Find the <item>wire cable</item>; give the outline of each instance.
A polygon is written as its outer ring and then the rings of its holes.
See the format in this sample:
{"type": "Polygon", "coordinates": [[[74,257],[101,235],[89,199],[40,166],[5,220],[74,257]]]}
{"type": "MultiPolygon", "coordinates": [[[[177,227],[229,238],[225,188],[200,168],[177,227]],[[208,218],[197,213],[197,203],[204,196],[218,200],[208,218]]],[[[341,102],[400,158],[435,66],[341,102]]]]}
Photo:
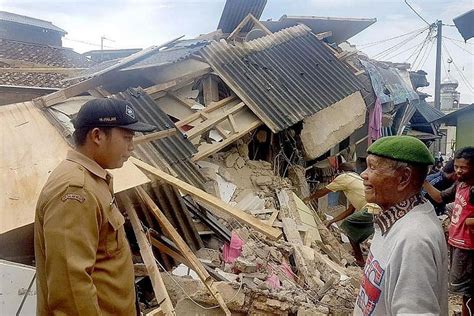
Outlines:
{"type": "Polygon", "coordinates": [[[409,38],[402,40],[404,41],[399,42],[392,46],[384,50],[379,53],[374,55],[373,59],[382,58],[387,55],[396,51],[422,34],[429,28],[429,26],[424,28],[416,34],[409,37],[409,38]]]}
{"type": "Polygon", "coordinates": [[[436,42],[434,38],[432,38],[431,41],[431,45],[429,49],[427,51],[426,57],[425,57],[423,62],[422,62],[421,66],[416,67],[415,69],[418,70],[422,69],[424,66],[426,62],[429,58],[433,49],[435,42],[436,42]]]}
{"type": "Polygon", "coordinates": [[[383,43],[390,41],[394,39],[400,38],[414,33],[420,31],[424,29],[426,27],[422,27],[422,28],[417,29],[400,35],[383,40],[368,43],[358,44],[357,45],[358,47],[362,47],[367,48],[383,43]]]}
{"type": "Polygon", "coordinates": [[[428,25],[430,25],[430,23],[421,16],[407,1],[408,0],[404,0],[405,4],[407,4],[408,7],[422,20],[428,25]]]}
{"type": "Polygon", "coordinates": [[[462,50],[471,55],[474,55],[474,53],[461,46],[455,42],[448,38],[445,38],[449,41],[454,45],[461,49],[462,50]]]}
{"type": "Polygon", "coordinates": [[[474,88],[473,87],[469,82],[469,81],[462,72],[454,61],[454,60],[449,52],[449,51],[444,43],[442,43],[443,48],[446,52],[448,56],[452,61],[452,63],[454,66],[460,77],[464,83],[468,88],[472,92],[474,92],[474,88]]]}
{"type": "Polygon", "coordinates": [[[413,66],[414,65],[417,63],[418,59],[420,56],[424,48],[428,46],[425,44],[427,44],[430,38],[432,31],[432,29],[430,29],[430,30],[427,35],[427,36],[423,42],[423,45],[421,49],[420,49],[413,62],[413,66]]]}
{"type": "Polygon", "coordinates": [[[453,37],[449,37],[444,35],[441,37],[445,38],[450,39],[450,40],[458,42],[469,45],[474,45],[474,43],[470,43],[462,40],[451,38],[453,37]]]}

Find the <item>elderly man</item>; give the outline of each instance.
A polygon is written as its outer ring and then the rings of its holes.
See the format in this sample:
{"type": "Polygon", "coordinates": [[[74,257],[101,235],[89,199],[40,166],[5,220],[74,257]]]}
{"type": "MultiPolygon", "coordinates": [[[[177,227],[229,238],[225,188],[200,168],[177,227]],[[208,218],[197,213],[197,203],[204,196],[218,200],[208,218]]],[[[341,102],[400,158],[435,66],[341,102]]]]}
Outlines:
{"type": "Polygon", "coordinates": [[[447,289],[447,267],[448,263],[447,248],[442,228],[432,205],[420,193],[425,178],[428,172],[428,166],[434,164],[434,159],[425,145],[417,139],[409,136],[393,136],[382,138],[373,143],[368,149],[367,168],[361,175],[364,181],[366,201],[379,204],[383,211],[375,219],[375,231],[365,268],[363,279],[355,306],[354,315],[448,315],[447,289]]]}
{"type": "Polygon", "coordinates": [[[35,251],[37,274],[37,315],[81,315],[90,316],[101,315],[128,316],[137,314],[135,304],[134,274],[131,253],[124,231],[124,218],[115,203],[112,175],[105,169],[120,168],[129,157],[134,148],[133,143],[134,131],[152,131],[155,127],[145,123],[139,122],[130,102],[112,99],[94,99],[83,105],[74,122],[75,131],[73,135],[76,145],[75,150],[71,150],[64,161],[52,172],[39,197],[36,210],[35,227],[35,251]]]}

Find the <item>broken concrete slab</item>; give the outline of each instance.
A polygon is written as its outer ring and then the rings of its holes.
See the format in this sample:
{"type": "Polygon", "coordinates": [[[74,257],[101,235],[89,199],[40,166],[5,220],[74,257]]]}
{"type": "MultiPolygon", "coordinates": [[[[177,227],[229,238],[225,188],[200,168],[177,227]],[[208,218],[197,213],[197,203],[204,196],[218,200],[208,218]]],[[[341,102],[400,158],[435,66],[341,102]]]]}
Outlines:
{"type": "Polygon", "coordinates": [[[366,115],[366,105],[362,96],[358,90],[347,97],[320,111],[311,116],[304,119],[303,124],[303,129],[301,133],[301,139],[305,152],[306,159],[314,159],[322,155],[336,145],[352,134],[353,132],[364,124],[366,115]]]}

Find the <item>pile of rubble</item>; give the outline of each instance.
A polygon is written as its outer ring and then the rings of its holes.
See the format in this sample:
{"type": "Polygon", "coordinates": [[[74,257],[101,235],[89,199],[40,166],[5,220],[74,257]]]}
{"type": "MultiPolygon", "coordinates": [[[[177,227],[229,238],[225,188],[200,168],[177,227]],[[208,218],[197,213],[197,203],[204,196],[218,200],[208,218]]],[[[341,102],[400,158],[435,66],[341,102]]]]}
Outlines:
{"type": "MultiPolygon", "coordinates": [[[[272,164],[268,162],[250,160],[248,156],[248,145],[241,141],[227,151],[216,154],[211,158],[197,162],[207,180],[207,189],[222,200],[283,231],[286,238],[273,241],[252,229],[242,225],[231,217],[223,215],[220,222],[233,232],[231,240],[219,249],[202,248],[196,253],[202,262],[213,269],[221,281],[216,283],[217,288],[223,296],[227,305],[232,312],[253,313],[313,315],[350,312],[353,308],[359,284],[360,268],[355,266],[353,258],[341,243],[322,223],[317,214],[312,208],[305,205],[293,191],[294,187],[290,180],[276,175],[272,164]],[[311,214],[312,224],[305,218],[299,214],[311,214]]],[[[163,279],[171,299],[181,313],[215,305],[216,301],[199,280],[181,276],[168,275],[163,279]]]]}

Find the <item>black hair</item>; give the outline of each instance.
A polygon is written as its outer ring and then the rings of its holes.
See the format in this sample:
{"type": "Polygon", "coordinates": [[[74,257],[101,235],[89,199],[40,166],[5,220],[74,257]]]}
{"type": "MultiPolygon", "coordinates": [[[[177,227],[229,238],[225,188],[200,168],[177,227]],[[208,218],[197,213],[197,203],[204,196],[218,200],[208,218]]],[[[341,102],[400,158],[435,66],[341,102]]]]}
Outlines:
{"type": "Polygon", "coordinates": [[[454,172],[455,172],[454,165],[454,160],[449,160],[446,164],[442,169],[442,171],[446,173],[446,174],[450,174],[454,172]]]}
{"type": "MultiPolygon", "coordinates": [[[[96,127],[82,127],[77,129],[73,132],[73,136],[74,144],[77,146],[82,146],[85,144],[87,136],[90,131],[96,127]]],[[[106,135],[110,135],[110,130],[111,132],[112,127],[97,127],[98,128],[103,131],[106,135]]]]}
{"type": "Polygon", "coordinates": [[[474,167],[474,147],[470,146],[472,147],[466,147],[459,149],[455,152],[454,157],[456,159],[464,159],[468,160],[469,164],[473,167],[474,167]]]}
{"type": "Polygon", "coordinates": [[[355,172],[356,170],[355,165],[353,163],[349,162],[345,162],[339,165],[339,169],[342,171],[350,171],[355,172]]]}
{"type": "Polygon", "coordinates": [[[427,176],[429,171],[429,167],[428,165],[418,164],[409,164],[409,165],[414,172],[413,176],[413,180],[416,184],[418,188],[418,186],[421,188],[427,176]]]}

